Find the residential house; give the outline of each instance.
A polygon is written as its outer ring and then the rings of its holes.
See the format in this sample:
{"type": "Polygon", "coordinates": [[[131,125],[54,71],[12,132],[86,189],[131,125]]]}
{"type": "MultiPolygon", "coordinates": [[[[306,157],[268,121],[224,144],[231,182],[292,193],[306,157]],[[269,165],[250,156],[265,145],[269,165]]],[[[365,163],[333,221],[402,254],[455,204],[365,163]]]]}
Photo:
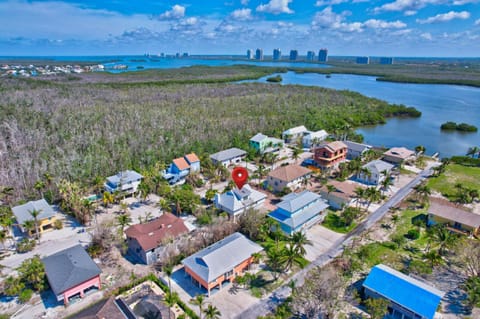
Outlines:
{"type": "Polygon", "coordinates": [[[451,230],[460,233],[477,236],[480,236],[480,215],[464,210],[445,200],[434,198],[430,198],[430,205],[428,211],[428,225],[431,226],[437,224],[442,224],[447,226],[451,230]]]}
{"type": "Polygon", "coordinates": [[[409,160],[411,160],[415,158],[415,152],[408,149],[404,147],[394,147],[383,153],[383,160],[389,162],[393,164],[401,164],[409,160]]]}
{"type": "Polygon", "coordinates": [[[360,143],[349,141],[343,141],[344,144],[347,145],[347,159],[352,160],[358,158],[362,158],[364,154],[368,151],[372,149],[372,146],[370,145],[360,143]]]}
{"type": "Polygon", "coordinates": [[[230,217],[234,218],[243,213],[249,209],[257,209],[261,207],[265,201],[267,195],[263,193],[252,188],[250,185],[246,184],[241,189],[235,188],[224,193],[220,194],[216,193],[214,200],[215,207],[219,209],[228,213],[230,217]]]}
{"type": "Polygon", "coordinates": [[[149,265],[155,263],[163,251],[163,245],[166,240],[175,238],[181,235],[189,232],[182,219],[177,217],[170,213],[165,213],[151,222],[144,223],[130,226],[125,232],[127,238],[128,250],[131,254],[140,260],[145,264],[149,265]]]}
{"type": "Polygon", "coordinates": [[[337,168],[339,163],[346,161],[347,150],[347,146],[343,142],[339,141],[335,141],[325,144],[319,146],[314,149],[314,161],[316,162],[317,166],[324,170],[328,170],[337,168]]]}
{"type": "Polygon", "coordinates": [[[335,180],[331,180],[327,183],[335,188],[330,192],[326,185],[321,188],[319,192],[322,197],[325,198],[330,206],[335,209],[341,209],[344,207],[352,205],[356,200],[358,200],[354,189],[361,188],[366,188],[358,184],[349,180],[341,182],[335,180]]]}
{"type": "Polygon", "coordinates": [[[221,290],[223,282],[232,282],[237,276],[241,274],[250,267],[254,260],[253,254],[261,252],[264,249],[259,245],[248,239],[240,233],[237,232],[182,260],[186,274],[190,276],[192,281],[207,290],[209,296],[212,289],[217,287],[221,290]]]}
{"type": "Polygon", "coordinates": [[[304,148],[309,148],[323,141],[328,137],[328,133],[324,130],[318,130],[320,131],[313,132],[309,131],[305,133],[302,139],[302,143],[304,148]]]}
{"type": "Polygon", "coordinates": [[[383,264],[380,264],[373,267],[363,284],[366,298],[383,298],[389,301],[388,312],[389,318],[409,319],[433,319],[440,302],[445,293],[423,282],[402,273],[383,264]]]}
{"type": "Polygon", "coordinates": [[[101,289],[101,283],[100,276],[101,270],[90,257],[81,245],[77,245],[60,251],[42,259],[45,268],[45,272],[50,286],[56,297],[57,301],[63,301],[66,306],[72,298],[79,297],[83,298],[88,291],[101,289]]]}
{"type": "Polygon", "coordinates": [[[170,184],[174,184],[184,179],[188,175],[192,172],[196,172],[200,171],[201,166],[200,165],[200,160],[195,153],[191,153],[182,157],[176,158],[172,162],[166,170],[162,172],[162,175],[170,184]]]}
{"type": "Polygon", "coordinates": [[[253,137],[249,140],[249,143],[250,147],[254,148],[257,152],[262,154],[264,153],[273,152],[279,150],[283,145],[283,140],[282,140],[264,135],[262,133],[258,133],[253,137]]]}
{"type": "Polygon", "coordinates": [[[210,155],[210,159],[211,159],[213,164],[216,165],[220,164],[226,167],[233,164],[237,164],[243,160],[246,156],[246,151],[236,148],[229,148],[231,149],[224,150],[214,154],[210,155]]]}
{"type": "Polygon", "coordinates": [[[277,204],[277,209],[276,209],[268,214],[269,217],[279,222],[282,231],[288,235],[290,235],[294,233],[308,228],[321,221],[325,216],[321,214],[329,205],[323,200],[321,196],[312,192],[306,190],[299,193],[291,193],[283,197],[281,202],[277,204]]]}
{"type": "Polygon", "coordinates": [[[13,207],[12,211],[17,221],[18,225],[22,232],[26,232],[28,231],[30,236],[36,232],[35,227],[29,230],[25,229],[24,224],[28,221],[34,221],[35,219],[31,213],[35,211],[39,213],[37,217],[36,216],[38,231],[40,234],[46,231],[54,229],[54,224],[57,219],[56,217],[56,213],[52,207],[47,203],[45,199],[35,201],[31,201],[25,204],[13,207]]]}
{"type": "Polygon", "coordinates": [[[101,300],[100,302],[97,302],[87,308],[84,309],[79,312],[72,315],[69,319],[136,319],[135,313],[132,311],[121,297],[115,298],[114,296],[110,296],[109,298],[101,300]]]}
{"type": "Polygon", "coordinates": [[[367,185],[380,185],[383,181],[389,175],[391,171],[394,167],[394,165],[381,160],[374,160],[362,166],[363,170],[357,175],[356,180],[367,185]]]}
{"type": "Polygon", "coordinates": [[[301,141],[304,135],[308,131],[305,126],[301,125],[303,126],[298,126],[284,131],[282,134],[282,138],[285,142],[286,143],[296,143],[297,141],[301,141]]]}
{"type": "Polygon", "coordinates": [[[276,192],[280,192],[287,188],[291,190],[295,190],[302,186],[302,182],[306,179],[310,178],[311,174],[311,170],[301,166],[292,164],[290,165],[280,166],[273,170],[269,173],[266,181],[268,185],[276,192]]]}
{"type": "Polygon", "coordinates": [[[142,175],[132,170],[128,170],[117,173],[119,174],[108,177],[104,185],[105,192],[113,193],[117,191],[126,193],[130,194],[136,192],[140,183],[143,178],[142,175]]]}

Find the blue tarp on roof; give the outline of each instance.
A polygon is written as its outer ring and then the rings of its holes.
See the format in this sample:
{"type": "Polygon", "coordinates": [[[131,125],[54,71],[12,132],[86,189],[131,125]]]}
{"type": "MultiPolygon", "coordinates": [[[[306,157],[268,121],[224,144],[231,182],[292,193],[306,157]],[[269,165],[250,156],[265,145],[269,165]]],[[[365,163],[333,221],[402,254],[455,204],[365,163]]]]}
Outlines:
{"type": "Polygon", "coordinates": [[[444,293],[437,289],[422,282],[397,271],[387,266],[381,264],[374,266],[363,284],[363,286],[404,307],[426,318],[433,319],[434,315],[444,293]]]}

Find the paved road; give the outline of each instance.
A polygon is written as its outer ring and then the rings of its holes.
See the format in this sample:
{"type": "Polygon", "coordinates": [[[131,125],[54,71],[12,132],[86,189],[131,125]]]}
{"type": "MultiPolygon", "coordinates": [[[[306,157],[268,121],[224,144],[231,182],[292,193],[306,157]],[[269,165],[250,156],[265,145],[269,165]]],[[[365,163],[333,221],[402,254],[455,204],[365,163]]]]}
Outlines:
{"type": "MultiPolygon", "coordinates": [[[[301,286],[303,284],[305,277],[310,270],[316,267],[325,265],[342,252],[345,246],[349,244],[353,238],[358,236],[363,232],[371,227],[383,217],[387,213],[389,209],[402,201],[412,190],[419,183],[433,173],[430,167],[421,172],[410,182],[402,188],[384,204],[371,214],[351,232],[334,243],[330,249],[320,256],[306,267],[294,275],[290,278],[294,280],[297,286],[301,286]]],[[[244,311],[235,318],[241,319],[253,319],[259,316],[264,316],[275,309],[281,303],[291,294],[291,290],[287,284],[278,288],[268,296],[262,299],[257,303],[244,311]]]]}

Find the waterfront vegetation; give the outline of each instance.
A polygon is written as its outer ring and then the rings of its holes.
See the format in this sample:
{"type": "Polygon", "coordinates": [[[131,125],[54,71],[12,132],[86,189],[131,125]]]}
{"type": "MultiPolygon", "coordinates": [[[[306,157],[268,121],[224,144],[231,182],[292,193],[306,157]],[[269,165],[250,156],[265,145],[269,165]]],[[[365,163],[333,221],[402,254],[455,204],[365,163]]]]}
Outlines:
{"type": "Polygon", "coordinates": [[[444,196],[454,201],[457,201],[467,194],[466,190],[476,190],[480,190],[480,167],[472,167],[456,164],[448,164],[445,168],[445,172],[439,176],[430,178],[427,185],[433,190],[439,192],[444,196]]]}
{"type": "Polygon", "coordinates": [[[273,76],[266,79],[266,81],[271,82],[275,82],[273,83],[278,82],[276,83],[281,82],[282,82],[283,79],[282,78],[280,75],[275,75],[277,76],[273,76]]]}
{"type": "Polygon", "coordinates": [[[465,123],[462,123],[458,124],[454,122],[449,121],[444,123],[441,126],[441,130],[456,130],[462,132],[477,132],[478,130],[478,128],[476,126],[465,123]]]}
{"type": "Polygon", "coordinates": [[[261,75],[263,68],[243,67],[219,68],[193,67],[184,69],[151,71],[113,75],[92,73],[76,75],[73,80],[66,76],[42,79],[3,78],[0,84],[0,144],[1,168],[0,185],[14,187],[14,198],[32,199],[38,197],[39,191],[33,186],[46,175],[50,176],[49,189],[61,180],[74,181],[82,188],[101,184],[102,178],[126,169],[142,171],[165,165],[174,158],[193,151],[203,158],[208,154],[233,146],[248,149],[248,138],[259,132],[278,137],[284,129],[298,125],[305,125],[313,130],[325,129],[333,132],[346,127],[352,132],[353,128],[365,125],[384,123],[389,116],[420,116],[417,110],[400,105],[393,105],[352,92],[312,87],[267,85],[258,83],[238,84],[222,83],[243,77],[261,75]]]}

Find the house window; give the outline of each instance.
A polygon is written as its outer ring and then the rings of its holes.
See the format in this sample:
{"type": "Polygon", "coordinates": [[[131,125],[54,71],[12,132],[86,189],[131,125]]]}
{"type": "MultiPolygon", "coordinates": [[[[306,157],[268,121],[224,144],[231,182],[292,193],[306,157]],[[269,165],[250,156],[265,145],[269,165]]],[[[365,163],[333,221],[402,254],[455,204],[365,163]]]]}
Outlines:
{"type": "Polygon", "coordinates": [[[229,271],[224,274],[224,277],[227,278],[233,276],[233,269],[229,271]]]}

